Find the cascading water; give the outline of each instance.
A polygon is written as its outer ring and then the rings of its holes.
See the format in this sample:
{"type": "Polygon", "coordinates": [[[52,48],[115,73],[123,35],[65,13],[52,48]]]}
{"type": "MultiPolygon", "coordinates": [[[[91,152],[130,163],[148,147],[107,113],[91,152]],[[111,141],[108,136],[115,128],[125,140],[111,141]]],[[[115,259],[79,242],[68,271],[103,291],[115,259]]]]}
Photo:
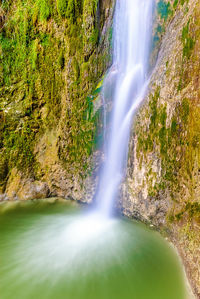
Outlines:
{"type": "Polygon", "coordinates": [[[48,299],[113,299],[185,299],[185,290],[179,264],[173,251],[160,236],[137,223],[110,217],[101,217],[109,214],[125,171],[129,134],[133,113],[143,99],[148,83],[148,59],[150,43],[153,5],[153,0],[117,0],[114,24],[114,61],[104,83],[105,101],[110,81],[113,89],[112,114],[106,133],[109,132],[108,139],[105,143],[105,161],[97,194],[98,208],[91,213],[83,213],[76,207],[75,212],[68,202],[60,203],[55,200],[51,201],[0,204],[0,295],[1,299],[29,299],[33,298],[48,299]],[[104,213],[95,212],[100,211],[104,213]]]}
{"type": "Polygon", "coordinates": [[[154,0],[117,0],[114,21],[114,55],[113,64],[106,78],[103,91],[106,92],[106,89],[110,88],[110,81],[113,88],[113,97],[112,101],[113,105],[109,131],[107,140],[105,142],[105,162],[100,175],[100,180],[97,192],[96,199],[98,205],[98,209],[103,210],[103,213],[109,214],[112,208],[113,202],[117,195],[120,184],[125,174],[129,137],[132,117],[134,112],[138,107],[144,97],[148,82],[147,78],[148,74],[148,62],[150,46],[154,0]]]}

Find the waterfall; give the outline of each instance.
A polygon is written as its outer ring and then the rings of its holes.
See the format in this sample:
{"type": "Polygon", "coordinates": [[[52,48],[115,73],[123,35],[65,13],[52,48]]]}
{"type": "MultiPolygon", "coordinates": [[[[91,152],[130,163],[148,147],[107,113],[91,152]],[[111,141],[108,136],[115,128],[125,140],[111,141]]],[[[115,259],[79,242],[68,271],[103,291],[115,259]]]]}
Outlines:
{"type": "MultiPolygon", "coordinates": [[[[114,200],[118,195],[120,184],[125,175],[126,169],[129,136],[134,112],[139,106],[145,95],[148,84],[148,66],[152,26],[154,0],[117,0],[115,9],[113,37],[114,50],[113,57],[113,63],[105,79],[103,91],[109,93],[112,98],[108,100],[112,103],[112,110],[109,123],[106,130],[108,132],[105,141],[104,152],[105,160],[100,175],[99,184],[95,198],[99,209],[106,214],[110,214],[114,200]]],[[[105,101],[106,95],[103,95],[105,101]]]]}

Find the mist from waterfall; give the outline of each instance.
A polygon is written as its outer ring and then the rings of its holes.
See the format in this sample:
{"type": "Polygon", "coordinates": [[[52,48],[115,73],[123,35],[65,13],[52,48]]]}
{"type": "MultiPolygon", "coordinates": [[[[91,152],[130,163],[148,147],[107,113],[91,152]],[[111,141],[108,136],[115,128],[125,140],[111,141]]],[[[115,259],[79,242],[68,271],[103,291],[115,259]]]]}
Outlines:
{"type": "MultiPolygon", "coordinates": [[[[103,95],[106,99],[108,93],[110,98],[106,100],[111,102],[112,110],[109,122],[104,130],[108,132],[105,141],[104,151],[105,157],[104,164],[100,173],[100,177],[99,184],[95,198],[98,206],[98,210],[102,210],[104,214],[110,214],[114,201],[117,197],[122,180],[125,176],[127,159],[129,136],[134,112],[139,106],[144,98],[148,83],[148,67],[151,37],[154,2],[154,0],[117,0],[114,19],[113,34],[114,51],[113,56],[113,64],[104,82],[103,95]]],[[[107,122],[104,119],[104,124],[107,122]]]]}

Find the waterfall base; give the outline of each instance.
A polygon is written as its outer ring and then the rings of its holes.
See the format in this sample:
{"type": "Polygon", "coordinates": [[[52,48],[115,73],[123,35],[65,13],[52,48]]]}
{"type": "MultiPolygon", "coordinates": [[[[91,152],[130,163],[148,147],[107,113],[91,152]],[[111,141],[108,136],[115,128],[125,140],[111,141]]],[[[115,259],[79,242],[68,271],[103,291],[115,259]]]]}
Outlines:
{"type": "Polygon", "coordinates": [[[0,227],[1,231],[0,242],[0,256],[1,260],[0,269],[1,282],[0,287],[1,299],[8,299],[16,298],[25,299],[29,298],[52,299],[72,298],[77,299],[108,299],[112,298],[119,299],[146,299],[181,299],[185,298],[184,281],[178,260],[172,248],[156,233],[137,223],[123,219],[111,218],[105,219],[100,215],[88,214],[88,211],[63,203],[54,202],[48,203],[43,202],[30,202],[18,203],[10,206],[6,203],[0,205],[0,227]]]}

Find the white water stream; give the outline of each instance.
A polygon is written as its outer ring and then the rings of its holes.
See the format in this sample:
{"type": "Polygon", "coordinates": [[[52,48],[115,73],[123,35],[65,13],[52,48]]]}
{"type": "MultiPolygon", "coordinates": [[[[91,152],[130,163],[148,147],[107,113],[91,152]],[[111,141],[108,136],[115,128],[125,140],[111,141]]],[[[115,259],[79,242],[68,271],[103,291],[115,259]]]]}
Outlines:
{"type": "Polygon", "coordinates": [[[116,4],[114,22],[114,51],[113,64],[105,80],[103,91],[105,92],[112,85],[112,99],[112,111],[108,137],[105,142],[105,161],[100,174],[100,180],[96,196],[98,207],[105,214],[110,214],[113,204],[113,202],[116,198],[119,190],[120,184],[125,175],[128,149],[128,144],[132,120],[134,112],[139,106],[144,98],[148,83],[148,64],[150,48],[154,0],[117,0],[116,4]]]}

